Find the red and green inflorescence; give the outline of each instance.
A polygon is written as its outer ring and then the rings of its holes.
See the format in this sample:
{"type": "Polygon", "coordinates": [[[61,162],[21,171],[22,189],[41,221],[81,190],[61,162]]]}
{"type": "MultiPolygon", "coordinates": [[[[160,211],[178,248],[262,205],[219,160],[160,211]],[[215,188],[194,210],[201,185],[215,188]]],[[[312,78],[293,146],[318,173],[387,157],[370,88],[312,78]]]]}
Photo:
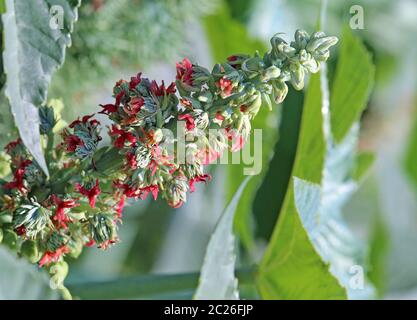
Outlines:
{"type": "Polygon", "coordinates": [[[103,127],[93,114],[79,117],[60,132],[61,141],[54,146],[54,128],[57,120],[52,107],[40,108],[41,132],[47,146],[45,151],[50,173],[47,177],[19,139],[8,144],[4,151],[9,155],[12,178],[2,182],[0,223],[3,241],[34,263],[44,266],[49,266],[62,261],[64,256],[77,257],[84,246],[105,248],[118,241],[117,228],[121,222],[123,208],[129,199],[163,198],[171,207],[178,208],[186,202],[188,193],[194,192],[196,182],[208,182],[211,178],[204,170],[206,166],[214,162],[228,150],[234,152],[242,148],[251,131],[251,121],[262,105],[271,106],[283,102],[288,91],[287,82],[299,90],[303,87],[305,74],[319,71],[321,63],[329,58],[329,48],[337,42],[337,38],[327,36],[320,31],[309,35],[303,31],[296,31],[294,42],[288,43],[276,35],[271,40],[272,49],[263,55],[232,55],[224,63],[215,65],[211,72],[186,58],[176,65],[176,81],[169,84],[148,79],[140,73],[128,80],[118,80],[113,89],[113,103],[100,105],[101,109],[98,113],[104,115],[111,143],[107,146],[102,136],[103,127]],[[183,151],[186,161],[179,161],[178,143],[181,135],[197,139],[184,139],[183,151]],[[217,130],[215,135],[207,134],[211,130],[217,130]]]}

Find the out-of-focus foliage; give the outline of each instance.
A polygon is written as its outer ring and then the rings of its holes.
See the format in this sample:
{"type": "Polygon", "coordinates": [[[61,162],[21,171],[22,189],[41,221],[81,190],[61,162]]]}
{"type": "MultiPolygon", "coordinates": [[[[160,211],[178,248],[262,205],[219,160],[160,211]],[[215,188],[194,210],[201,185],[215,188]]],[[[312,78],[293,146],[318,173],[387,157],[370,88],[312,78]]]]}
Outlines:
{"type": "Polygon", "coordinates": [[[51,94],[56,97],[62,97],[66,105],[71,106],[66,112],[69,117],[76,117],[81,109],[91,110],[97,106],[90,106],[97,96],[97,91],[112,83],[126,70],[138,70],[148,66],[151,62],[166,61],[173,62],[181,57],[181,52],[186,51],[189,45],[186,34],[187,25],[198,20],[201,16],[210,12],[216,7],[217,1],[191,0],[175,0],[171,1],[159,0],[85,0],[80,7],[79,20],[73,33],[73,45],[68,51],[64,68],[60,70],[54,79],[51,89],[51,94]]]}
{"type": "Polygon", "coordinates": [[[21,299],[29,299],[31,300],[40,299],[44,300],[57,298],[57,292],[50,289],[46,273],[40,272],[34,266],[22,259],[16,259],[16,257],[4,247],[0,247],[0,275],[0,300],[21,299]]]}

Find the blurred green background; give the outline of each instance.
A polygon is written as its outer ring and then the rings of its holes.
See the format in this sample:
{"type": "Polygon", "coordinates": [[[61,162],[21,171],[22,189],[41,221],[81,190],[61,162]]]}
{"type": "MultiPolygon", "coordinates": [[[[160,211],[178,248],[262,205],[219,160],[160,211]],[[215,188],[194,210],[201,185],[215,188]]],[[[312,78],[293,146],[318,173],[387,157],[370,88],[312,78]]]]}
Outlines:
{"type": "MultiPolygon", "coordinates": [[[[286,39],[290,39],[297,27],[314,32],[320,9],[319,0],[125,0],[83,0],[73,34],[72,47],[68,48],[65,64],[53,77],[48,98],[61,98],[65,106],[64,117],[67,122],[79,115],[98,111],[98,104],[112,101],[111,89],[115,81],[143,71],[148,77],[168,82],[175,78],[175,62],[186,56],[208,67],[234,53],[263,52],[269,48],[268,39],[277,32],[283,32],[286,39]]],[[[364,10],[364,29],[354,30],[372,53],[376,69],[375,85],[366,111],[361,121],[360,149],[373,151],[376,156],[375,164],[364,183],[344,209],[344,215],[358,237],[366,241],[370,259],[370,276],[384,298],[417,298],[417,187],[417,44],[417,2],[412,0],[358,0],[354,1],[329,1],[325,33],[338,35],[351,18],[350,7],[359,4],[364,10]]],[[[162,201],[139,201],[126,208],[120,234],[121,242],[106,252],[87,247],[80,259],[71,262],[67,285],[90,281],[97,281],[144,274],[194,273],[200,270],[208,239],[221,212],[243,179],[242,167],[219,165],[212,169],[213,181],[205,186],[201,184],[181,209],[171,209],[162,201]]],[[[284,105],[276,107],[273,112],[261,112],[253,127],[263,129],[263,169],[261,174],[252,179],[239,205],[235,227],[241,241],[239,263],[246,266],[256,263],[261,256],[270,236],[284,197],[294,156],[304,93],[291,91],[284,105]],[[271,189],[272,182],[280,187],[271,189]]],[[[10,132],[10,114],[0,115],[2,142],[6,141],[10,132]]],[[[195,278],[191,277],[189,289],[186,284],[177,297],[190,299],[195,278]]],[[[337,57],[337,49],[329,64],[331,76],[337,57]]],[[[139,296],[147,298],[158,297],[157,289],[154,294],[139,296]]],[[[111,293],[103,291],[102,297],[110,297],[111,293]]]]}

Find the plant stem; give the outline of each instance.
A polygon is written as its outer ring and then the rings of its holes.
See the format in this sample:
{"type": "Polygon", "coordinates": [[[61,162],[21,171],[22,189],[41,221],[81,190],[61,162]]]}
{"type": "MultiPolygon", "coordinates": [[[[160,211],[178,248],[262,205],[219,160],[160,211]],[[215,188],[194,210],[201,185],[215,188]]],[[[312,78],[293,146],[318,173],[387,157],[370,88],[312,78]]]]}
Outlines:
{"type": "Polygon", "coordinates": [[[47,134],[47,138],[46,155],[46,160],[49,172],[51,172],[51,166],[53,159],[53,155],[54,139],[54,135],[52,131],[47,134]]]}
{"type": "MultiPolygon", "coordinates": [[[[199,272],[189,273],[166,275],[149,275],[125,277],[113,280],[109,280],[98,282],[91,282],[75,283],[67,285],[73,296],[77,296],[83,299],[147,299],[156,297],[173,298],[171,297],[185,296],[189,298],[194,292],[198,284],[199,272]]],[[[236,273],[240,285],[253,285],[255,274],[255,268],[238,269],[236,273]]]]}

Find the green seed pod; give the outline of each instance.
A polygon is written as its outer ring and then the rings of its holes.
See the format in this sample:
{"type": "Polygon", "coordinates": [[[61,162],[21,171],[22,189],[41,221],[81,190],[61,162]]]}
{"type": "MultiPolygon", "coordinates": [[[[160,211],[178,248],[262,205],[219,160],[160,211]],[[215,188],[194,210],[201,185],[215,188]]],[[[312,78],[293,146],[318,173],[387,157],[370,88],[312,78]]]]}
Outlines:
{"type": "Polygon", "coordinates": [[[261,70],[263,65],[263,62],[261,58],[256,56],[245,60],[242,64],[242,70],[248,72],[257,72],[261,70]]]}
{"type": "Polygon", "coordinates": [[[295,35],[295,45],[300,49],[305,48],[307,44],[309,41],[309,35],[306,31],[302,30],[296,30],[295,35]]]}
{"type": "Polygon", "coordinates": [[[275,81],[273,84],[273,94],[275,103],[278,104],[282,103],[287,95],[288,91],[288,87],[286,83],[283,81],[275,81]]]}
{"type": "Polygon", "coordinates": [[[304,86],[304,70],[302,66],[298,63],[297,64],[293,64],[290,66],[291,78],[291,83],[296,90],[301,90],[304,86]]]}
{"type": "Polygon", "coordinates": [[[271,79],[275,79],[279,77],[281,73],[281,71],[278,67],[274,66],[270,66],[262,72],[261,79],[259,79],[263,82],[267,82],[271,80],[271,79]]]}
{"type": "Polygon", "coordinates": [[[3,231],[4,230],[0,229],[0,243],[2,243],[3,239],[3,231]]]}
{"type": "Polygon", "coordinates": [[[109,214],[100,214],[93,215],[89,220],[89,231],[92,239],[94,239],[97,244],[100,245],[108,241],[114,240],[116,236],[116,228],[115,224],[113,220],[113,216],[109,214]]]}
{"type": "Polygon", "coordinates": [[[262,101],[261,94],[258,92],[252,102],[248,105],[247,106],[245,114],[246,113],[247,113],[253,116],[255,116],[258,112],[262,103],[262,101]]]}
{"type": "Polygon", "coordinates": [[[15,250],[17,247],[18,239],[18,235],[13,231],[9,229],[5,229],[4,231],[3,229],[3,243],[12,250],[15,250]]]}
{"type": "Polygon", "coordinates": [[[32,240],[27,240],[23,242],[21,247],[20,252],[22,256],[29,260],[31,263],[35,263],[39,261],[41,257],[41,255],[39,251],[37,242],[32,240]]]}

